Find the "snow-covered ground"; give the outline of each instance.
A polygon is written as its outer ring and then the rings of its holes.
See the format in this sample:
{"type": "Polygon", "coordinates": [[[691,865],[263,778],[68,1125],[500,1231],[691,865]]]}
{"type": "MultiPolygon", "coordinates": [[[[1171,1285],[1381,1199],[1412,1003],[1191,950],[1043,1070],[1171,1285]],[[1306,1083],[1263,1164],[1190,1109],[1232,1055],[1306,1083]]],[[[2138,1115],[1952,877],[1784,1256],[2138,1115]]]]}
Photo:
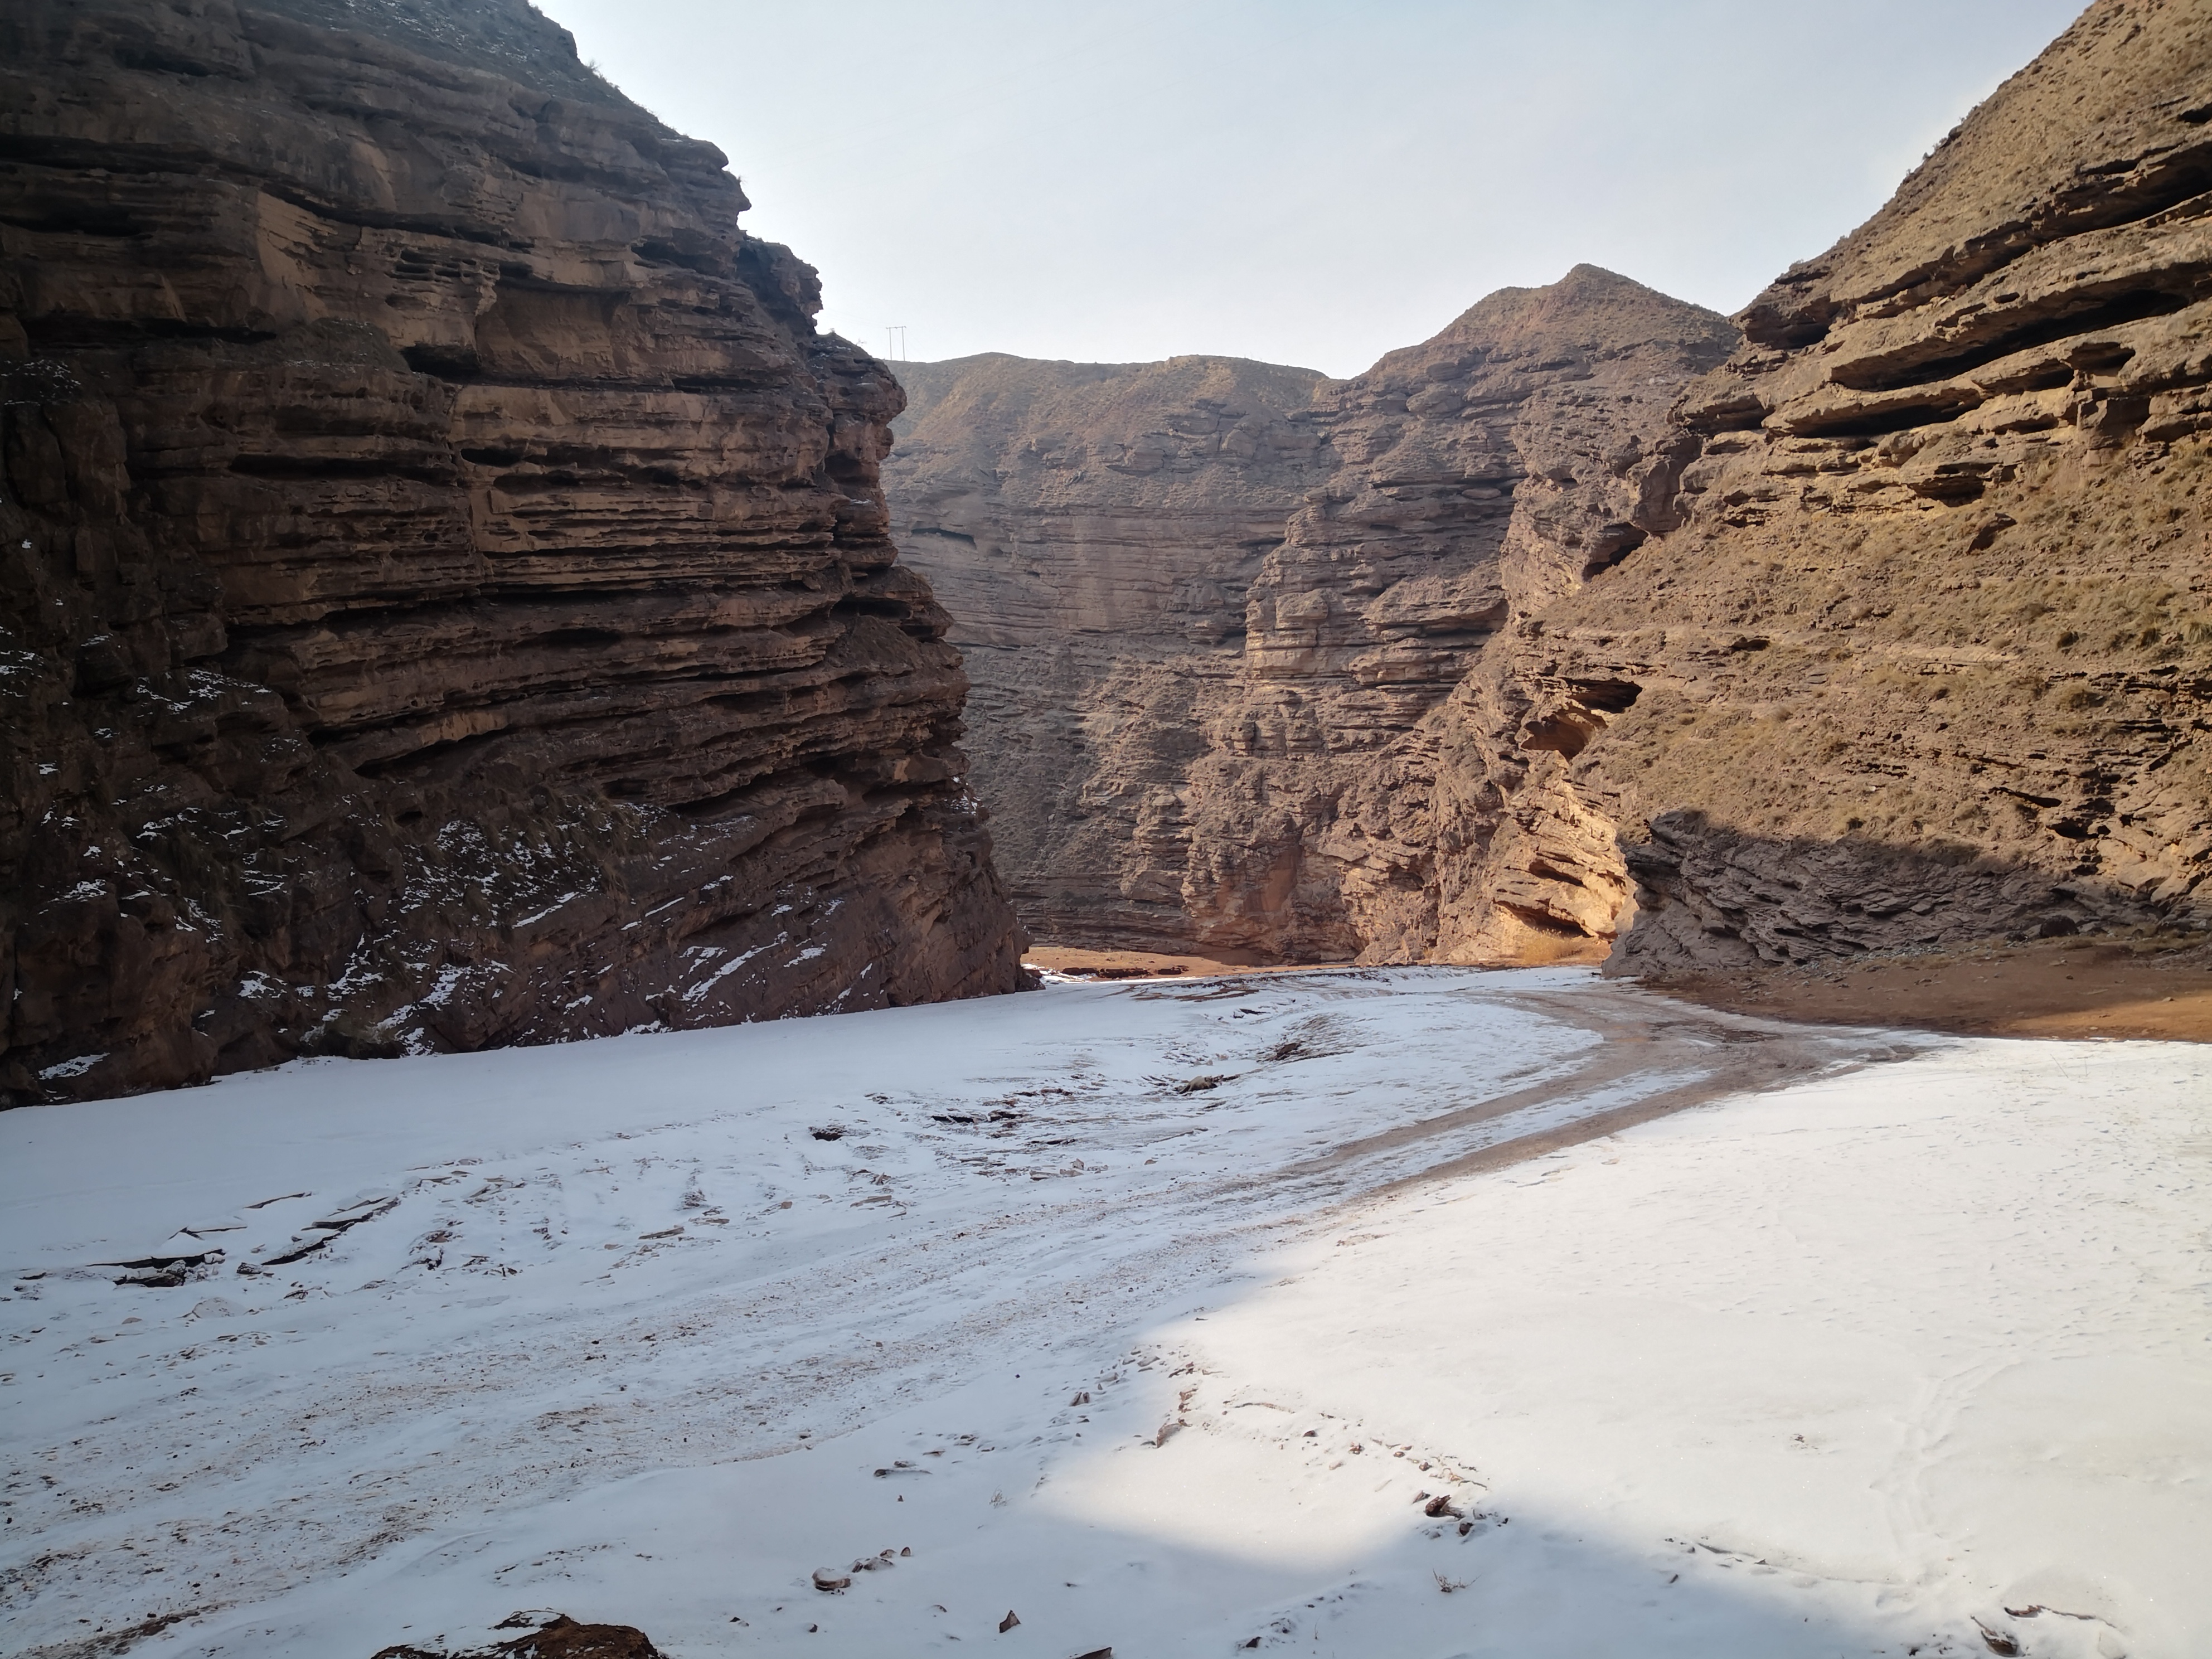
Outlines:
{"type": "Polygon", "coordinates": [[[360,1656],[394,1642],[472,1645],[521,1608],[641,1626],[667,1654],[1221,1655],[1248,1648],[1319,1656],[2175,1655],[2212,1652],[2212,1064],[2201,1047],[1988,1042],[1796,1028],[1708,1014],[1575,973],[1408,969],[1054,988],[1020,998],[478,1055],[300,1065],[173,1094],[0,1115],[1,1651],[155,1655],[360,1656]]]}

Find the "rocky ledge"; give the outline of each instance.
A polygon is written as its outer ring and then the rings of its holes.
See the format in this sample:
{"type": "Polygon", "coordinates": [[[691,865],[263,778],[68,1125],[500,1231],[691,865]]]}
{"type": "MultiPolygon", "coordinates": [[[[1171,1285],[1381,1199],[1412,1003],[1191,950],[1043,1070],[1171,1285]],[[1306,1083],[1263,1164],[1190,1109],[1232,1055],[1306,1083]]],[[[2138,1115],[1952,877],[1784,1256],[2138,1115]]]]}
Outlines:
{"type": "Polygon", "coordinates": [[[897,564],[877,475],[902,392],[879,363],[812,324],[818,293],[809,267],[736,228],[745,201],[719,151],[673,133],[579,64],[570,37],[518,0],[280,0],[170,5],[23,0],[0,16],[0,982],[8,998],[0,1101],[18,1103],[185,1083],[292,1055],[461,1048],[929,1000],[1015,988],[1020,943],[961,775],[962,667],[927,583],[897,564]]]}

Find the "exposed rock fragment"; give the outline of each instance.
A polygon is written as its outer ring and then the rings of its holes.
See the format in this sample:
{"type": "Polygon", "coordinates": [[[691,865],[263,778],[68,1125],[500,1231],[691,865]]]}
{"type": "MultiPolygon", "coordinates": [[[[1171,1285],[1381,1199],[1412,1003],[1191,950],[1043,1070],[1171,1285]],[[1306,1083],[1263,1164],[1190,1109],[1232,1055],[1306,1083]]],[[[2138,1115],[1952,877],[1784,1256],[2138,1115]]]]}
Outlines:
{"type": "Polygon", "coordinates": [[[579,1622],[562,1613],[529,1613],[512,1615],[495,1628],[514,1628],[524,1621],[544,1620],[541,1627],[504,1642],[463,1650],[434,1649],[400,1644],[378,1651],[373,1659],[663,1659],[663,1656],[642,1632],[634,1627],[579,1622]]]}

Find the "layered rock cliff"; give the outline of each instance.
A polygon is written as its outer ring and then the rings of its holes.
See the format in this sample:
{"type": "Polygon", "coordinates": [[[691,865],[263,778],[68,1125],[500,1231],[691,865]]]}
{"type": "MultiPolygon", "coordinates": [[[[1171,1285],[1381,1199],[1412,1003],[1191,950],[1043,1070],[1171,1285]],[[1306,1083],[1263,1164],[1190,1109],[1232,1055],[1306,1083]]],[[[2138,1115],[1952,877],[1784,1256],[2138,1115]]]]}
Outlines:
{"type": "Polygon", "coordinates": [[[1315,372],[1199,356],[1139,366],[1036,362],[996,355],[939,364],[896,364],[909,400],[885,474],[896,538],[946,605],[972,683],[968,737],[975,791],[989,809],[999,865],[1027,925],[1055,938],[1141,945],[1192,937],[1182,888],[1186,840],[1172,803],[1206,750],[1206,713],[1227,697],[1242,669],[1249,594],[1307,491],[1324,484],[1332,467],[1314,397],[1325,380],[1315,372]]]}
{"type": "MultiPolygon", "coordinates": [[[[1290,957],[1356,956],[1366,960],[1551,959],[1594,948],[1540,908],[1534,933],[1511,908],[1471,917],[1454,877],[1504,805],[1495,785],[1468,798],[1447,701],[1498,652],[1495,641],[1566,594],[1602,588],[1610,572],[1665,525],[1683,449],[1666,416],[1686,380],[1722,361],[1738,338],[1724,319],[1608,272],[1583,265],[1549,288],[1493,294],[1424,345],[1389,355],[1330,397],[1333,475],[1298,512],[1255,590],[1245,672],[1195,781],[1191,856],[1184,884],[1203,939],[1230,938],[1290,957]]],[[[1531,749],[1565,740],[1516,684],[1506,715],[1532,715],[1531,749]]],[[[1506,724],[1492,746],[1511,755],[1517,734],[1506,724]]]]}
{"type": "Polygon", "coordinates": [[[1680,476],[1680,528],[1648,545],[1604,584],[1557,600],[1455,702],[1462,793],[1504,794],[1506,813],[1470,799],[1461,821],[1505,826],[1455,866],[1468,891],[1498,895],[1510,877],[1559,916],[1632,879],[1636,910],[1615,962],[1639,969],[1781,960],[2105,926],[2212,924],[2212,540],[2208,540],[2212,422],[2212,11],[2164,0],[2103,0],[1960,126],[1875,217],[1820,258],[1791,268],[1742,314],[1743,347],[1684,396],[1675,427],[1694,447],[1680,476]],[[1533,768],[1494,767],[1477,733],[1498,731],[1499,688],[1542,688],[1577,732],[1533,768]],[[1568,847],[1547,875],[1516,848],[1568,847]]]}
{"type": "Polygon", "coordinates": [[[1549,288],[1492,295],[1424,345],[1392,354],[1352,381],[1215,358],[1130,367],[1038,363],[997,356],[899,368],[911,401],[885,474],[897,533],[946,599],[975,679],[975,787],[994,812],[1001,859],[1025,921],[1042,936],[1084,943],[1190,945],[1256,959],[1427,957],[1456,920],[1439,910],[1437,714],[1500,628],[1606,572],[1646,538],[1670,501],[1680,441],[1669,436],[1665,411],[1688,379],[1726,357],[1737,336],[1721,318],[1585,266],[1549,288]]]}
{"type": "MultiPolygon", "coordinates": [[[[1073,942],[1190,944],[1269,957],[1611,962],[1621,969],[1713,967],[2106,927],[2212,925],[2212,549],[2206,522],[2212,410],[2212,13],[2182,0],[2103,0],[1946,139],[1879,215],[1821,258],[1793,268],[1738,319],[1742,329],[1585,267],[1553,289],[1493,295],[1437,338],[1281,415],[1318,441],[1303,465],[1250,476],[1212,453],[1221,436],[1167,401],[1113,434],[1145,467],[1177,467],[1178,507],[1118,533],[1164,538],[1243,616],[1196,627],[1066,611],[1112,669],[1062,684],[1031,672],[1066,637],[1034,625],[1000,666],[1010,730],[982,745],[978,790],[1009,815],[1054,805],[1017,860],[1031,925],[1073,942]],[[1263,496],[1285,524],[1279,545],[1197,546],[1206,480],[1231,477],[1256,527],[1263,496]],[[1079,866],[1081,902],[1054,883],[1079,866]]],[[[1018,493],[1029,430],[1010,428],[995,461],[964,457],[969,495],[1049,587],[1069,542],[1018,493]]],[[[894,515],[940,489],[939,422],[953,390],[908,417],[930,448],[891,462],[894,515]]],[[[1006,614],[1000,585],[981,582],[960,626],[979,638],[1006,614]]],[[[995,369],[981,361],[931,369],[967,396],[995,369]]],[[[974,552],[940,538],[926,556],[949,581],[974,552]]]]}
{"type": "Polygon", "coordinates": [[[719,151],[673,133],[578,63],[571,40],[520,0],[198,0],[170,5],[23,0],[0,14],[0,980],[8,1005],[0,1099],[16,1103],[179,1083],[298,1053],[467,1048],[1012,989],[1019,943],[960,774],[961,668],[927,584],[897,563],[876,473],[902,394],[880,364],[814,325],[814,273],[736,227],[745,201],[719,151]]]}

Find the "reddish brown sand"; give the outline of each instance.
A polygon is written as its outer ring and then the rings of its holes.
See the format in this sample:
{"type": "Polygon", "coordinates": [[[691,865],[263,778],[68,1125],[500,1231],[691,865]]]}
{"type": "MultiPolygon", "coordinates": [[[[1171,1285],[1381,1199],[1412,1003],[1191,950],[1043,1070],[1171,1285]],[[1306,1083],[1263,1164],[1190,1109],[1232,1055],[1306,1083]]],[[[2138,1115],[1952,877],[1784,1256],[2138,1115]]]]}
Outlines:
{"type": "Polygon", "coordinates": [[[1168,954],[1125,951],[1096,950],[1069,946],[1038,945],[1025,953],[1024,966],[1060,973],[1110,978],[1136,978],[1155,976],[1243,975],[1296,971],[1352,965],[1345,963],[1316,963],[1266,964],[1230,961],[1194,953],[1168,954]]]}
{"type": "Polygon", "coordinates": [[[2158,939],[2073,938],[2021,944],[1992,944],[1948,953],[1887,955],[1835,967],[1765,969],[1642,981],[1651,989],[1726,1011],[1823,1023],[1898,1025],[1966,1033],[2054,1038],[2156,1038],[2212,1042],[2212,959],[2203,945],[2158,939]]]}
{"type": "MultiPolygon", "coordinates": [[[[2201,944],[2166,939],[2074,938],[2021,944],[1993,943],[1954,952],[1873,956],[1849,964],[1806,968],[1769,968],[1642,981],[1648,988],[1720,1010],[1826,1024],[1892,1025],[1978,1034],[2056,1038],[2148,1037],[2212,1042],[2212,952],[2201,944]]],[[[1346,963],[1250,964],[1191,953],[1172,954],[1039,945],[1024,958],[1027,967],[1114,979],[1287,972],[1346,963]]]]}

